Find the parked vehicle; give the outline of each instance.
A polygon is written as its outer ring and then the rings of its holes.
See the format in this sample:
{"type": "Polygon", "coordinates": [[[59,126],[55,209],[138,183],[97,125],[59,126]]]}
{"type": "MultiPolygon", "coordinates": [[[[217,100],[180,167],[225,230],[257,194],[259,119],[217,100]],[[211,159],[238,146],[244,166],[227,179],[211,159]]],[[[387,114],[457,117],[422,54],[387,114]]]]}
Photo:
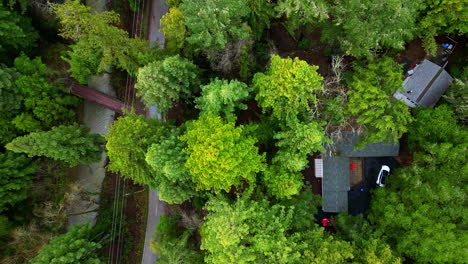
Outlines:
{"type": "Polygon", "coordinates": [[[390,173],[390,169],[389,166],[383,164],[378,175],[376,183],[378,186],[383,187],[385,186],[385,182],[390,173]]]}

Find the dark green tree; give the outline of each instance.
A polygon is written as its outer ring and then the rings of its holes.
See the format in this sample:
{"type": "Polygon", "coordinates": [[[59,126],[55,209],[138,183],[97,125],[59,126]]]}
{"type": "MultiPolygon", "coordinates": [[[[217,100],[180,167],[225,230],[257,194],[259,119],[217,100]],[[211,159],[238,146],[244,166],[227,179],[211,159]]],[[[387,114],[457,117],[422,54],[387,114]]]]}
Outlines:
{"type": "Polygon", "coordinates": [[[20,92],[24,99],[24,111],[18,118],[21,120],[15,120],[14,122],[18,128],[26,132],[33,132],[42,129],[49,129],[58,124],[69,124],[73,122],[75,118],[75,107],[77,106],[79,99],[71,95],[59,84],[54,84],[49,81],[49,70],[45,64],[43,64],[40,57],[30,59],[24,55],[15,59],[15,67],[21,75],[15,82],[17,88],[20,92]]]}
{"type": "Polygon", "coordinates": [[[100,264],[104,263],[99,258],[97,254],[97,250],[102,247],[100,243],[93,241],[92,232],[91,233],[92,227],[89,225],[84,225],[82,226],[72,226],[68,232],[62,235],[60,235],[54,238],[40,250],[38,255],[29,262],[32,264],[46,264],[55,263],[72,264],[76,263],[85,264],[100,264]]]}
{"type": "Polygon", "coordinates": [[[108,156],[110,161],[108,167],[110,171],[118,173],[125,177],[127,177],[138,183],[148,185],[153,188],[157,188],[159,183],[155,172],[146,161],[146,154],[149,148],[152,144],[157,143],[159,138],[166,133],[166,129],[160,120],[148,119],[144,116],[138,116],[134,113],[130,113],[125,116],[120,117],[113,123],[105,137],[107,141],[106,147],[108,156]]]}
{"type": "Polygon", "coordinates": [[[208,1],[190,0],[185,0],[180,6],[184,14],[185,25],[187,26],[188,32],[187,42],[196,47],[196,49],[206,52],[210,52],[223,49],[230,40],[246,39],[249,35],[247,26],[245,22],[249,14],[249,9],[245,0],[234,1],[228,0],[212,0],[208,1]]]}
{"type": "Polygon", "coordinates": [[[402,89],[402,83],[401,66],[395,63],[391,58],[384,57],[370,63],[365,67],[355,65],[355,71],[348,83],[350,87],[348,94],[349,98],[348,107],[349,114],[357,118],[357,122],[365,127],[366,134],[360,144],[362,146],[368,143],[384,141],[391,142],[397,142],[403,133],[407,132],[409,124],[413,121],[409,107],[402,102],[397,100],[392,96],[397,90],[402,89]]]}
{"type": "Polygon", "coordinates": [[[329,18],[330,4],[325,0],[280,0],[275,8],[276,12],[277,12],[279,17],[285,16],[286,20],[286,27],[290,34],[294,37],[294,31],[298,29],[300,26],[307,25],[315,25],[319,23],[324,21],[329,18]]]}
{"type": "Polygon", "coordinates": [[[32,161],[24,155],[20,155],[10,152],[0,153],[0,212],[6,210],[9,206],[13,206],[14,204],[27,198],[27,188],[32,182],[33,175],[36,171],[37,167],[32,161]]]}
{"type": "Polygon", "coordinates": [[[255,39],[258,40],[263,36],[265,30],[270,29],[270,20],[275,16],[275,12],[274,7],[271,0],[246,0],[247,5],[250,11],[248,22],[252,29],[252,33],[255,39]]]}
{"type": "Polygon", "coordinates": [[[338,44],[344,53],[357,57],[370,57],[376,51],[386,48],[403,49],[405,42],[413,39],[416,34],[417,27],[416,22],[418,17],[417,8],[417,1],[409,2],[398,0],[377,1],[367,0],[354,1],[342,0],[334,0],[332,6],[330,13],[332,20],[324,26],[323,38],[330,42],[338,44]]]}
{"type": "Polygon", "coordinates": [[[463,263],[468,257],[468,252],[458,249],[467,247],[466,230],[467,214],[463,213],[466,207],[466,184],[468,180],[467,150],[468,144],[465,142],[456,146],[450,143],[439,143],[426,146],[427,152],[415,154],[413,165],[396,172],[389,178],[385,188],[379,188],[375,193],[371,203],[370,220],[375,226],[379,233],[383,234],[390,245],[402,256],[411,258],[417,263],[463,263]],[[452,252],[459,252],[457,255],[452,252]]]}
{"type": "Polygon", "coordinates": [[[190,175],[185,167],[187,156],[183,151],[185,144],[181,141],[178,138],[181,133],[181,129],[172,129],[168,134],[160,137],[157,143],[151,145],[146,156],[146,161],[155,172],[157,178],[159,195],[160,199],[171,204],[175,203],[180,204],[194,196],[196,194],[194,184],[191,179],[190,175]]]}
{"type": "Polygon", "coordinates": [[[87,127],[76,125],[63,126],[53,127],[50,131],[40,132],[34,132],[27,135],[15,139],[6,145],[6,149],[19,153],[26,153],[29,157],[44,156],[67,163],[71,166],[82,164],[89,164],[97,162],[101,159],[102,147],[104,141],[101,135],[89,132],[87,127]]]}
{"type": "Polygon", "coordinates": [[[166,58],[162,61],[155,61],[139,69],[138,76],[138,81],[135,87],[137,89],[138,95],[142,97],[143,102],[148,106],[156,105],[161,112],[165,113],[176,103],[181,99],[188,99],[191,95],[195,87],[197,87],[199,83],[198,76],[199,71],[198,67],[188,60],[177,55],[175,56],[166,58]]]}
{"type": "Polygon", "coordinates": [[[30,52],[39,36],[32,26],[31,21],[29,18],[22,16],[4,6],[2,2],[0,2],[0,20],[2,24],[0,28],[0,56],[2,56],[2,61],[6,63],[5,58],[13,58],[21,52],[30,52]]]}
{"type": "Polygon", "coordinates": [[[464,71],[464,76],[459,79],[455,79],[449,88],[444,95],[445,100],[452,105],[458,117],[462,124],[468,124],[468,67],[466,67],[464,71]]]}

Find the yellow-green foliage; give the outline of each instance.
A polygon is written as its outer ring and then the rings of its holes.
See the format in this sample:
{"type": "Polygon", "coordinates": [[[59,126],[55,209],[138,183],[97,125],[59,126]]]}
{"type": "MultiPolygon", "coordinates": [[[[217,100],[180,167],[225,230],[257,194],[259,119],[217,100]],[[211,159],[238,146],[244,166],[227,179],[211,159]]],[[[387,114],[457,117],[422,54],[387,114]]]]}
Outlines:
{"type": "Polygon", "coordinates": [[[271,112],[272,116],[283,122],[296,122],[299,114],[303,114],[311,109],[310,104],[316,103],[316,97],[314,91],[319,90],[323,90],[322,83],[323,78],[317,73],[318,66],[311,66],[308,63],[297,58],[294,59],[288,58],[283,59],[275,55],[271,59],[271,63],[266,73],[256,73],[253,80],[253,86],[257,93],[256,99],[264,112],[271,112]]]}
{"type": "Polygon", "coordinates": [[[182,48],[184,44],[186,32],[186,29],[184,21],[184,15],[180,8],[172,7],[167,14],[162,17],[160,22],[161,24],[161,32],[165,35],[166,41],[166,47],[172,51],[176,51],[182,48]]]}
{"type": "Polygon", "coordinates": [[[258,149],[255,145],[257,140],[255,138],[246,136],[243,132],[244,126],[235,127],[234,122],[225,123],[221,117],[210,114],[201,116],[198,120],[192,121],[187,123],[187,130],[185,134],[180,137],[182,141],[186,142],[187,146],[183,151],[189,155],[186,166],[192,176],[192,180],[196,183],[199,190],[213,190],[216,192],[223,190],[229,192],[232,186],[238,186],[244,181],[251,182],[255,181],[256,173],[263,170],[264,156],[258,154],[258,149]]]}

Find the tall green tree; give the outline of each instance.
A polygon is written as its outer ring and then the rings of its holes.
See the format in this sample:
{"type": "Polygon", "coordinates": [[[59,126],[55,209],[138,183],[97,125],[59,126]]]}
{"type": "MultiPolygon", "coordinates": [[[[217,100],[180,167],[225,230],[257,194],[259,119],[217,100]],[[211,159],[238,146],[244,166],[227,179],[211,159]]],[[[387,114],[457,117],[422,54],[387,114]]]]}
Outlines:
{"type": "Polygon", "coordinates": [[[184,0],[180,7],[184,14],[185,24],[188,30],[187,42],[196,47],[196,49],[206,52],[210,52],[223,49],[229,41],[234,40],[244,39],[249,36],[248,29],[245,22],[249,14],[249,10],[245,0],[234,1],[228,0],[184,0]]]}
{"type": "Polygon", "coordinates": [[[29,18],[20,15],[14,11],[10,10],[0,2],[0,20],[2,24],[0,28],[0,54],[4,63],[6,58],[13,58],[22,52],[30,52],[39,36],[32,26],[31,21],[29,18]]]}
{"type": "Polygon", "coordinates": [[[256,40],[260,40],[260,39],[264,33],[264,31],[270,28],[270,21],[275,15],[274,7],[271,0],[246,0],[247,5],[250,11],[248,22],[252,30],[253,35],[256,40]]]}
{"type": "Polygon", "coordinates": [[[102,136],[94,133],[90,133],[88,127],[76,125],[62,126],[55,127],[49,131],[41,132],[34,132],[27,135],[15,139],[6,145],[6,149],[19,153],[26,153],[29,157],[42,156],[48,157],[57,160],[63,161],[71,166],[82,164],[89,164],[97,162],[101,159],[102,145],[104,142],[102,136]]]}
{"type": "Polygon", "coordinates": [[[181,99],[188,99],[191,95],[194,88],[198,86],[199,82],[198,77],[199,71],[198,67],[188,60],[177,55],[175,56],[166,58],[162,61],[155,61],[141,68],[138,73],[138,81],[135,87],[139,95],[147,106],[151,106],[156,104],[161,112],[165,113],[176,103],[181,99]]]}
{"type": "Polygon", "coordinates": [[[130,113],[122,117],[119,117],[110,127],[108,132],[105,136],[107,142],[106,144],[107,154],[109,158],[109,164],[107,168],[112,172],[119,173],[123,176],[127,177],[140,184],[146,184],[153,188],[157,188],[159,181],[157,181],[156,172],[146,163],[146,154],[149,148],[152,144],[157,143],[159,138],[166,133],[166,129],[161,121],[153,119],[148,119],[143,116],[138,116],[134,113],[130,113]]]}
{"type": "Polygon", "coordinates": [[[389,142],[397,142],[402,135],[408,130],[408,126],[413,120],[408,106],[392,96],[397,90],[402,89],[402,85],[401,66],[395,63],[391,58],[384,57],[370,63],[365,67],[355,65],[355,71],[348,83],[350,89],[348,93],[349,100],[348,107],[348,112],[357,118],[357,122],[365,127],[366,134],[360,144],[362,146],[368,143],[384,141],[389,142]]]}
{"type": "Polygon", "coordinates": [[[370,219],[380,233],[384,235],[389,244],[400,254],[413,260],[417,263],[464,263],[468,257],[468,252],[460,249],[468,247],[468,236],[466,230],[467,217],[466,210],[466,184],[468,180],[467,150],[468,144],[464,143],[456,145],[449,143],[437,143],[426,147],[427,152],[415,153],[414,164],[395,173],[388,178],[385,188],[379,188],[375,193],[371,203],[370,219]]]}
{"type": "Polygon", "coordinates": [[[229,121],[235,121],[236,117],[235,112],[236,109],[247,110],[247,106],[241,102],[248,98],[250,89],[246,84],[235,80],[230,81],[214,79],[210,84],[201,87],[202,91],[202,95],[195,100],[197,105],[195,107],[205,113],[209,113],[217,115],[221,115],[229,121]]]}
{"type": "Polygon", "coordinates": [[[187,131],[179,138],[188,145],[183,151],[188,155],[186,166],[192,176],[192,180],[197,184],[197,189],[202,190],[214,190],[216,193],[222,190],[229,192],[232,186],[237,186],[241,185],[242,181],[253,182],[257,173],[263,170],[264,156],[258,154],[258,149],[255,145],[257,140],[244,134],[244,127],[240,126],[236,127],[234,122],[224,122],[221,117],[210,114],[201,116],[198,120],[192,121],[187,123],[187,131]]]}
{"type": "Polygon", "coordinates": [[[186,35],[186,28],[184,20],[184,15],[181,9],[177,7],[171,7],[168,13],[164,15],[161,19],[161,31],[164,35],[166,39],[166,48],[172,51],[176,52],[184,46],[185,39],[186,35]]]}
{"type": "Polygon", "coordinates": [[[220,197],[209,200],[205,208],[209,212],[201,229],[202,242],[201,249],[208,251],[204,262],[217,264],[232,263],[334,263],[344,263],[353,257],[352,247],[346,242],[334,240],[331,236],[327,236],[313,222],[314,204],[307,204],[304,209],[298,199],[293,201],[298,207],[280,204],[271,204],[265,200],[258,201],[242,198],[232,203],[220,197]],[[307,208],[310,219],[307,220],[295,230],[295,220],[302,216],[301,211],[307,208]]]}
{"type": "Polygon", "coordinates": [[[450,142],[456,144],[466,142],[468,139],[468,132],[465,127],[462,126],[457,123],[457,119],[453,110],[447,104],[443,104],[434,108],[415,108],[415,120],[411,126],[409,132],[409,141],[414,144],[417,144],[423,148],[427,147],[434,143],[443,142],[450,142]]]}
{"type": "Polygon", "coordinates": [[[14,60],[15,67],[21,75],[15,82],[17,88],[24,98],[24,111],[13,121],[18,128],[25,132],[34,132],[40,129],[49,129],[58,124],[69,124],[73,122],[75,118],[75,108],[80,100],[74,96],[71,96],[65,88],[59,84],[51,83],[48,69],[39,56],[33,59],[24,56],[20,56],[14,60]]]}
{"type": "Polygon", "coordinates": [[[271,63],[266,73],[256,73],[253,79],[253,87],[257,92],[256,99],[264,112],[271,111],[272,116],[284,123],[297,122],[298,115],[306,113],[311,108],[311,104],[316,103],[316,98],[314,91],[323,89],[322,84],[323,79],[317,72],[318,66],[312,66],[297,58],[293,59],[289,58],[284,59],[275,55],[271,57],[271,63]]]}
{"type": "Polygon", "coordinates": [[[146,161],[155,172],[157,178],[159,195],[160,199],[171,204],[175,203],[180,204],[194,196],[196,194],[194,186],[185,164],[187,160],[187,156],[183,151],[185,144],[181,141],[178,138],[181,133],[181,129],[172,129],[168,134],[160,137],[157,143],[152,144],[146,155],[146,161]]]}
{"type": "Polygon", "coordinates": [[[323,38],[330,42],[339,44],[344,53],[357,57],[370,57],[376,51],[386,48],[403,49],[405,42],[411,40],[416,34],[417,27],[416,23],[417,15],[417,9],[412,6],[417,5],[417,0],[410,3],[402,0],[375,1],[369,0],[335,0],[331,9],[330,16],[334,18],[324,26],[323,38]]]}
{"type": "Polygon", "coordinates": [[[465,73],[463,77],[459,79],[455,79],[449,88],[446,92],[443,97],[452,105],[458,118],[462,124],[468,124],[468,67],[465,68],[465,73]]]}
{"type": "Polygon", "coordinates": [[[7,68],[1,64],[0,66],[0,135],[0,145],[3,145],[9,142],[16,136],[20,133],[16,127],[12,122],[13,118],[20,113],[23,107],[23,101],[24,97],[16,87],[15,82],[20,75],[14,68],[7,68]]]}
{"type": "Polygon", "coordinates": [[[20,155],[10,152],[0,153],[0,212],[6,210],[9,206],[13,206],[14,204],[27,198],[27,188],[32,182],[33,175],[36,171],[37,167],[32,161],[24,155],[20,155]]]}
{"type": "MultiPolygon", "coordinates": [[[[93,61],[92,67],[96,61],[96,56],[100,56],[98,68],[91,71],[98,73],[106,71],[110,65],[124,70],[131,74],[135,75],[139,67],[148,62],[148,57],[151,53],[147,44],[144,40],[136,38],[130,38],[128,32],[115,26],[119,19],[118,14],[108,11],[97,13],[91,12],[91,8],[81,4],[79,0],[67,0],[62,4],[54,6],[54,11],[58,19],[61,26],[61,36],[81,43],[73,47],[74,54],[70,56],[71,60],[79,58],[85,61],[93,61]],[[82,55],[91,56],[88,58],[81,58],[82,55]]],[[[81,69],[77,72],[73,72],[78,78],[78,80],[85,80],[87,72],[81,69]]],[[[80,65],[78,61],[76,64],[72,63],[72,65],[80,65]]],[[[72,70],[76,69],[73,66],[72,70]]]]}
{"type": "Polygon", "coordinates": [[[60,235],[54,238],[40,250],[38,255],[29,262],[32,264],[46,264],[55,263],[72,264],[76,263],[89,264],[100,264],[104,263],[99,258],[96,251],[103,246],[98,242],[94,242],[92,237],[91,226],[89,225],[84,225],[82,226],[72,226],[68,232],[62,235],[60,235]]]}
{"type": "Polygon", "coordinates": [[[310,25],[319,23],[324,21],[329,18],[329,14],[330,4],[325,0],[280,0],[275,8],[276,12],[277,12],[279,17],[284,16],[286,19],[286,27],[290,34],[294,36],[294,31],[298,29],[301,25],[310,25]]]}

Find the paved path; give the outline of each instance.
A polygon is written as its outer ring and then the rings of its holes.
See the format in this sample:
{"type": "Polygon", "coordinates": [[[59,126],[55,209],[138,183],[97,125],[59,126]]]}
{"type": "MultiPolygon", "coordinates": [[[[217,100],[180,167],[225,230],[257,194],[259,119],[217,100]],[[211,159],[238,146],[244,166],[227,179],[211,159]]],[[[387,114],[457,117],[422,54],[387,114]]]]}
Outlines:
{"type": "MultiPolygon", "coordinates": [[[[151,249],[150,244],[154,235],[156,227],[159,222],[160,217],[164,212],[165,203],[159,200],[158,192],[155,190],[150,190],[149,194],[147,223],[145,237],[145,241],[142,259],[142,264],[154,264],[159,257],[159,255],[154,254],[151,249]]],[[[164,36],[159,30],[161,17],[169,10],[165,0],[152,0],[150,7],[150,16],[148,28],[148,38],[151,43],[159,42],[159,45],[163,45],[165,40],[164,36]]],[[[150,107],[148,110],[148,116],[151,118],[161,118],[161,116],[158,112],[156,107],[150,107]]]]}
{"type": "MultiPolygon", "coordinates": [[[[78,200],[73,203],[69,209],[68,214],[73,216],[68,216],[68,225],[88,223],[94,225],[96,221],[97,213],[99,206],[99,200],[103,181],[106,172],[105,165],[107,157],[103,150],[100,162],[88,165],[78,165],[77,170],[77,181],[81,189],[78,196],[78,200]]],[[[83,123],[94,133],[103,134],[107,134],[107,127],[114,121],[114,111],[106,108],[92,101],[84,100],[84,111],[83,123]]],[[[89,81],[88,86],[110,96],[115,96],[115,93],[110,84],[110,76],[108,73],[98,76],[93,76],[89,81]]]]}

